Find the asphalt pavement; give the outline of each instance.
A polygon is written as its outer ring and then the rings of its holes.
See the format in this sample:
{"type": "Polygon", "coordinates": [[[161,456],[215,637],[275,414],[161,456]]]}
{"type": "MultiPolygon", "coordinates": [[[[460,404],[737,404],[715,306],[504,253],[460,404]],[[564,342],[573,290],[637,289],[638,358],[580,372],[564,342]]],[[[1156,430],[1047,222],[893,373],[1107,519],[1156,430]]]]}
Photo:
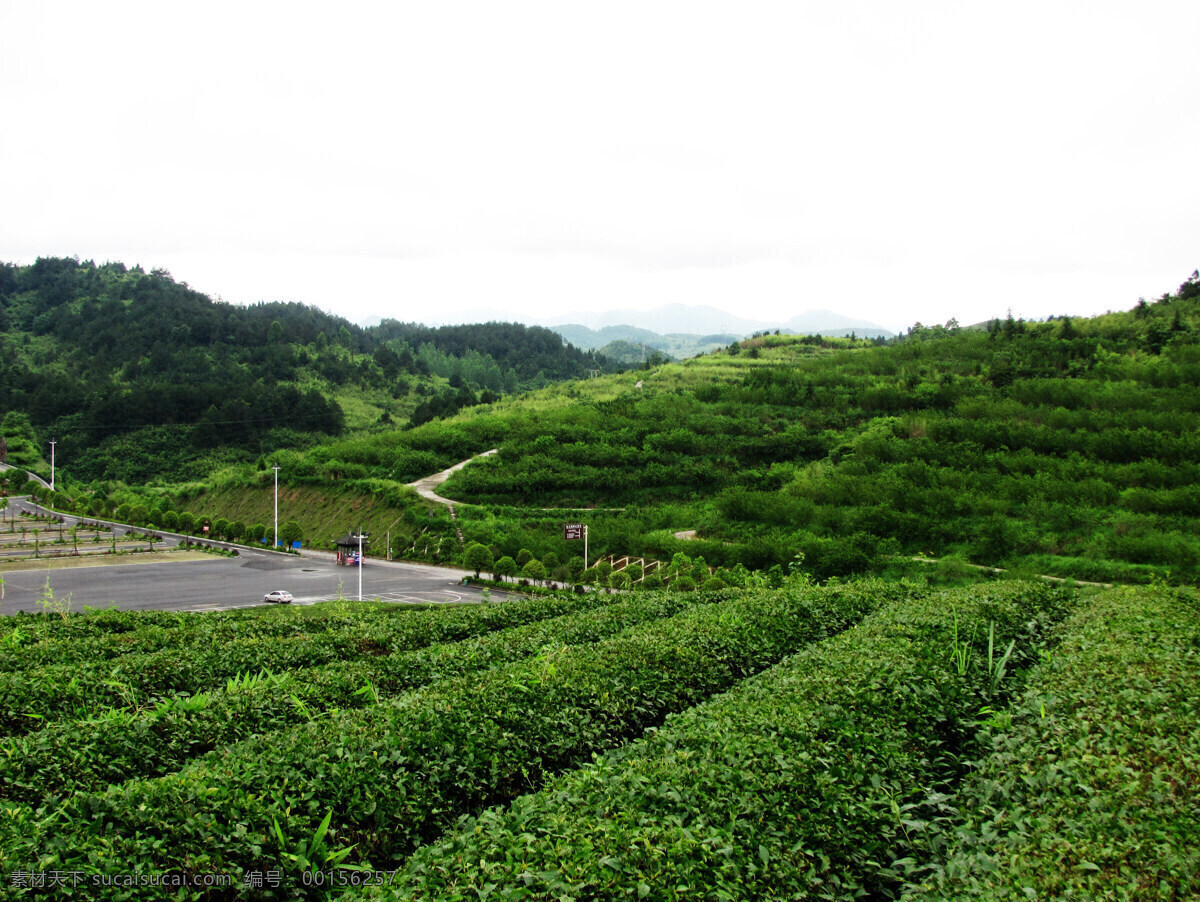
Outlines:
{"type": "MultiPolygon", "coordinates": [[[[114,607],[125,610],[176,610],[207,611],[264,605],[263,596],[276,588],[290,592],[298,605],[343,598],[356,601],[359,597],[359,569],[334,563],[333,556],[314,552],[312,557],[246,549],[234,558],[218,556],[200,560],[174,560],[167,553],[154,562],[49,569],[9,570],[0,574],[3,580],[0,614],[42,611],[38,603],[45,595],[48,580],[55,599],[71,598],[71,610],[114,607]]],[[[467,571],[418,564],[367,560],[361,568],[362,599],[404,603],[478,602],[482,599],[481,590],[461,584],[467,571]]],[[[500,592],[491,594],[498,601],[500,592]]]]}

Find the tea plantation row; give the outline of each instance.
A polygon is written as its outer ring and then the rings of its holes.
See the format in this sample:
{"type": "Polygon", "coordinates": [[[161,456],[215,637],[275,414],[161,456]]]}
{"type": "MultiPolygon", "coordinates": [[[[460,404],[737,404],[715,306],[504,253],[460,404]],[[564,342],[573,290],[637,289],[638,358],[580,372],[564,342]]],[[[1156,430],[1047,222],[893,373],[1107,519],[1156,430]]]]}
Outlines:
{"type": "Polygon", "coordinates": [[[557,780],[505,809],[492,809],[417,853],[390,897],[410,899],[473,898],[533,899],[645,897],[714,899],[887,898],[902,886],[927,825],[943,816],[982,705],[999,703],[993,668],[956,665],[951,649],[986,659],[986,643],[1015,643],[1009,666],[1034,659],[1045,629],[1062,612],[1066,598],[1054,590],[1022,584],[906,600],[877,612],[858,627],[799,653],[781,665],[709,704],[697,706],[652,735],[557,780]]]}
{"type": "Polygon", "coordinates": [[[867,581],[823,588],[793,583],[778,591],[555,598],[460,609],[291,611],[168,619],[88,614],[53,623],[34,617],[0,666],[8,685],[79,694],[35,645],[93,646],[96,676],[106,665],[142,680],[134,702],[78,716],[77,705],[46,702],[42,728],[14,732],[0,745],[0,897],[22,898],[55,891],[17,886],[37,874],[79,875],[71,899],[334,899],[370,869],[394,872],[372,897],[405,899],[1180,898],[1198,893],[1200,813],[1193,800],[1200,769],[1200,633],[1195,596],[1164,590],[1116,590],[1082,598],[1041,584],[1005,583],[935,593],[924,586],[867,581]],[[192,882],[179,887],[126,887],[118,878],[135,873],[192,882]],[[333,659],[299,653],[305,640],[333,659]],[[171,674],[166,655],[173,653],[186,677],[171,674]],[[216,874],[230,879],[226,886],[199,885],[216,874]],[[238,674],[229,661],[256,661],[238,674]]]}
{"type": "MultiPolygon", "coordinates": [[[[265,866],[292,867],[311,853],[309,839],[324,834],[320,824],[330,810],[336,819],[327,835],[332,848],[353,848],[349,860],[394,864],[450,825],[457,816],[536,788],[544,777],[636,736],[671,712],[682,710],[770,665],[803,644],[844,629],[887,598],[887,592],[846,589],[830,593],[806,589],[788,593],[761,593],[692,608],[591,646],[567,647],[554,654],[497,667],[478,675],[445,680],[395,701],[331,715],[222,748],[165,777],[129,781],[104,791],[79,793],[22,813],[21,838],[7,845],[10,863],[32,857],[41,869],[243,874],[265,866]]],[[[294,886],[280,897],[295,897],[294,886]]]]}
{"type": "Polygon", "coordinates": [[[1122,588],[1094,598],[1068,623],[1063,641],[1034,672],[1023,697],[1006,719],[990,728],[984,742],[989,752],[961,792],[962,819],[942,837],[950,846],[943,863],[911,889],[911,898],[979,899],[1200,899],[1200,604],[1194,592],[1122,588]]]}
{"type": "MultiPolygon", "coordinates": [[[[1200,666],[1200,604],[1195,593],[1123,588],[1083,598],[1066,622],[1051,626],[1067,600],[1059,595],[1037,601],[1020,589],[1006,598],[993,588],[986,599],[961,590],[885,608],[854,629],[811,648],[730,692],[667,721],[663,728],[550,782],[543,790],[462,821],[442,838],[417,851],[388,887],[367,887],[366,898],[395,900],[705,899],[1168,900],[1200,897],[1200,666]],[[1017,637],[1004,669],[1029,665],[1024,682],[1011,670],[995,686],[1002,640],[1017,637]],[[1006,709],[1003,685],[1025,685],[1006,709]]],[[[358,889],[341,900],[364,898],[358,889]]]]}
{"type": "MultiPolygon", "coordinates": [[[[142,629],[88,642],[92,652],[88,659],[0,671],[0,735],[19,734],[57,720],[68,719],[100,709],[153,706],[164,699],[208,691],[230,679],[264,670],[281,671],[349,661],[475,636],[606,603],[611,596],[582,597],[563,595],[537,601],[449,608],[424,618],[412,610],[390,615],[336,616],[324,624],[298,627],[272,621],[244,636],[230,636],[228,623],[242,624],[244,619],[215,616],[213,629],[186,629],[170,646],[140,652],[142,629]],[[126,644],[132,651],[120,654],[126,644]]],[[[152,626],[150,644],[160,641],[152,626]]]]}
{"type": "MultiPolygon", "coordinates": [[[[188,697],[168,699],[149,709],[115,709],[102,717],[64,721],[0,743],[0,797],[36,804],[49,794],[102,788],[131,778],[162,775],[178,768],[187,760],[254,735],[312,720],[326,712],[375,704],[382,698],[453,676],[481,670],[541,653],[550,655],[565,646],[592,643],[617,634],[631,626],[678,613],[689,606],[717,602],[717,596],[678,593],[631,597],[609,604],[607,595],[596,600],[598,607],[489,634],[482,637],[299,670],[259,674],[229,681],[226,687],[188,697]]],[[[537,602],[512,606],[553,612],[559,606],[537,602]]]]}

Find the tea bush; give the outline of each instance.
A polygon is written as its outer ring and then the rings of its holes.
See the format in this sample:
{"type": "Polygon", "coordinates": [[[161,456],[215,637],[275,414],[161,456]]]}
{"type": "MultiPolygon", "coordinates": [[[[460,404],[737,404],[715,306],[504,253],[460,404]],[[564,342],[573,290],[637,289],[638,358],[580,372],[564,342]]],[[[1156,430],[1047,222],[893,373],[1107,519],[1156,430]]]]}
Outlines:
{"type": "MultiPolygon", "coordinates": [[[[643,730],[773,664],[789,652],[845,628],[902,589],[880,586],[758,593],[692,609],[591,646],[564,649],[479,674],[445,681],[388,703],[348,712],[230,746],[160,779],[130,781],[102,792],[78,794],[38,811],[37,829],[3,852],[9,863],[41,870],[83,869],[88,871],[243,875],[252,869],[279,868],[293,878],[278,898],[297,898],[301,853],[317,841],[376,867],[389,866],[441,833],[460,815],[535,790],[544,778],[640,734],[643,730]]],[[[269,889],[254,897],[272,898],[269,889]]]]}
{"type": "Polygon", "coordinates": [[[284,627],[285,635],[253,635],[221,642],[219,636],[196,634],[194,642],[182,646],[84,663],[60,664],[0,674],[0,733],[14,736],[58,720],[73,718],[99,709],[155,706],[166,698],[203,692],[229,679],[266,669],[276,672],[362,658],[388,650],[404,650],[477,635],[592,606],[601,601],[565,596],[492,605],[462,606],[432,610],[422,617],[348,619],[342,629],[326,630],[292,624],[284,627]]]}
{"type": "Polygon", "coordinates": [[[1118,589],[1094,596],[1066,625],[1063,643],[1037,668],[1020,703],[1013,708],[1011,728],[992,732],[989,753],[962,791],[963,822],[952,821],[950,854],[910,891],[912,898],[971,899],[1179,899],[1200,897],[1200,806],[1196,803],[1200,775],[1200,608],[1195,594],[1152,589],[1118,589]]]}
{"type": "Polygon", "coordinates": [[[56,723],[40,731],[0,742],[0,797],[37,804],[47,795],[100,789],[135,777],[161,776],[210,751],[251,737],[308,721],[328,710],[365,707],[383,696],[572,645],[588,644],[616,635],[634,625],[672,615],[691,606],[719,601],[719,595],[664,594],[637,596],[587,610],[452,643],[440,643],[406,652],[276,674],[264,672],[231,681],[228,688],[168,701],[144,712],[118,710],[94,719],[56,723]]]}
{"type": "Polygon", "coordinates": [[[413,855],[396,888],[374,894],[397,899],[703,898],[708,899],[886,898],[895,894],[922,851],[924,833],[948,812],[947,795],[985,704],[998,704],[996,642],[1014,642],[1011,666],[1034,660],[1046,626],[1063,613],[1069,594],[1037,584],[1005,584],[899,601],[841,635],[811,647],[726,695],[669,720],[661,730],[558,779],[541,792],[489,810],[413,855]]]}

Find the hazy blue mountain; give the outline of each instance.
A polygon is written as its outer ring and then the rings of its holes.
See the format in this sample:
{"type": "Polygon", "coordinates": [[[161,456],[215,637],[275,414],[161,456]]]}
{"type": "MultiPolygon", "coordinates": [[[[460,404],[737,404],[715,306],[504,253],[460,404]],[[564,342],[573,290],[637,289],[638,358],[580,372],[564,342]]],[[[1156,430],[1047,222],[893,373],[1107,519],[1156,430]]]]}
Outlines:
{"type": "MultiPolygon", "coordinates": [[[[519,317],[513,314],[482,308],[451,317],[454,323],[523,322],[527,325],[544,325],[565,336],[572,344],[584,349],[596,349],[611,341],[624,341],[653,345],[665,335],[690,336],[729,335],[731,341],[759,332],[780,330],[785,333],[847,335],[853,332],[860,337],[892,337],[894,333],[874,323],[826,310],[816,310],[799,313],[784,321],[767,321],[744,318],[710,306],[671,304],[649,309],[624,308],[600,311],[581,311],[550,318],[519,317]]],[[[379,319],[375,317],[362,321],[364,326],[378,325],[379,319]]]]}
{"type": "Polygon", "coordinates": [[[655,365],[674,361],[676,358],[667,352],[644,343],[633,343],[620,339],[609,342],[598,349],[598,353],[611,362],[625,366],[631,366],[636,367],[643,364],[655,365]]]}
{"type": "Polygon", "coordinates": [[[579,324],[564,324],[548,327],[582,350],[597,349],[612,342],[621,341],[636,345],[644,344],[652,348],[658,348],[664,336],[649,330],[626,325],[606,326],[600,329],[595,329],[579,324]]]}
{"type": "Polygon", "coordinates": [[[702,335],[729,334],[741,337],[757,332],[779,330],[790,333],[848,334],[853,331],[861,337],[892,336],[892,332],[866,320],[857,319],[826,310],[809,311],[798,314],[785,321],[766,321],[743,318],[710,306],[695,306],[673,304],[646,310],[630,308],[572,314],[543,321],[547,325],[563,334],[560,325],[586,326],[594,330],[617,326],[645,329],[664,335],[671,334],[702,335]]]}

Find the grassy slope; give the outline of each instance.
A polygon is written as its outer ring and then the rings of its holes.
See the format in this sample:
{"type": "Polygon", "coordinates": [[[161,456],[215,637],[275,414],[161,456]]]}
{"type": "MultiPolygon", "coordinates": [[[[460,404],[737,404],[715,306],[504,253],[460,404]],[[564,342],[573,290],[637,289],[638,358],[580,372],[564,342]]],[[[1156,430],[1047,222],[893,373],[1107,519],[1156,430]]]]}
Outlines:
{"type": "MultiPolygon", "coordinates": [[[[391,535],[392,547],[404,551],[416,540],[421,548],[428,542],[434,546],[448,535],[453,540],[449,518],[442,506],[423,501],[410,490],[394,487],[389,491],[371,491],[360,485],[302,486],[281,485],[279,493],[279,523],[294,520],[301,526],[306,547],[331,548],[330,543],[352,531],[362,530],[372,537],[371,547],[382,555],[387,535],[391,535]]],[[[274,516],[274,491],[271,485],[250,487],[227,485],[199,494],[184,503],[190,511],[200,516],[221,517],[250,524],[259,523],[271,528],[274,516]]],[[[446,556],[455,553],[456,541],[444,547],[446,556]]]]}
{"type": "MultiPolygon", "coordinates": [[[[1177,302],[1142,315],[1116,314],[1073,324],[1076,338],[1064,338],[1061,323],[1033,325],[1014,335],[937,334],[896,346],[819,353],[783,339],[764,342],[758,357],[718,355],[662,368],[649,375],[629,374],[515,400],[493,415],[507,419],[511,454],[489,462],[492,473],[466,471],[445,486],[445,495],[536,507],[557,500],[543,482],[497,479],[533,451],[544,455],[549,473],[581,431],[586,406],[624,400],[632,415],[618,407],[600,417],[610,424],[612,446],[629,446],[615,430],[634,425],[632,456],[609,473],[644,465],[647,458],[637,438],[655,429],[670,407],[654,401],[677,398],[679,410],[703,400],[701,415],[684,414],[685,426],[701,433],[717,417],[759,419],[767,431],[800,422],[828,444],[828,457],[810,461],[780,458],[743,478],[725,469],[725,486],[741,485],[747,493],[720,497],[721,484],[674,491],[673,501],[693,499],[695,522],[680,523],[727,542],[754,534],[800,546],[787,531],[801,525],[818,537],[846,536],[861,531],[896,539],[904,550],[940,554],[958,551],[981,563],[1015,563],[1079,578],[1144,581],[1155,575],[1187,579],[1200,559],[1194,536],[1198,506],[1190,489],[1200,468],[1192,435],[1196,418],[1196,304],[1177,302]],[[755,401],[754,371],[792,382],[767,387],[776,399],[766,404],[755,401]],[[535,426],[559,447],[531,448],[535,426]],[[1182,329],[1169,332],[1167,324],[1176,309],[1182,313],[1182,329]],[[814,400],[797,404],[793,396],[806,389],[814,400]],[[1040,364],[1044,352],[1058,357],[1040,364]]],[[[614,478],[584,479],[570,503],[607,505],[657,500],[647,482],[613,490],[614,478]]],[[[721,436],[714,436],[699,454],[721,454],[721,436]]],[[[659,504],[672,493],[658,490],[659,504]]],[[[736,452],[740,439],[725,443],[736,452]]]]}

